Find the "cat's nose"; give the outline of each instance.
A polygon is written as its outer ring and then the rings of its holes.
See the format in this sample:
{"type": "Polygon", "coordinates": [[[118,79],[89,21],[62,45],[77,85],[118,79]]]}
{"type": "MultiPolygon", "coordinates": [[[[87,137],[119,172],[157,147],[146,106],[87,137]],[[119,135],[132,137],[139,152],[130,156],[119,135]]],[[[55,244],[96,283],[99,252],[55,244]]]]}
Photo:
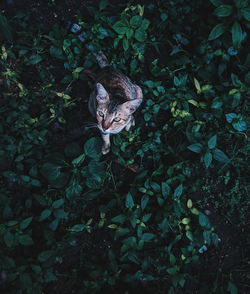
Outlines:
{"type": "Polygon", "coordinates": [[[103,131],[105,131],[109,128],[106,127],[102,127],[103,131]]]}

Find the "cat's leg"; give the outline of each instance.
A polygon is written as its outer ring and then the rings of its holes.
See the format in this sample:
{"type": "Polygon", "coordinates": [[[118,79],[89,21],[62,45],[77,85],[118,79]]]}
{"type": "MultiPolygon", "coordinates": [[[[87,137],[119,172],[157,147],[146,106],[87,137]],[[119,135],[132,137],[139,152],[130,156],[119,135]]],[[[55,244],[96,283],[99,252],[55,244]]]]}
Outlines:
{"type": "Polygon", "coordinates": [[[126,126],[125,129],[126,131],[130,131],[131,127],[135,125],[135,120],[132,114],[129,122],[126,126]]]}
{"type": "Polygon", "coordinates": [[[104,155],[108,153],[109,153],[110,149],[110,144],[111,146],[110,141],[110,134],[102,134],[103,143],[102,150],[102,154],[104,155]]]}

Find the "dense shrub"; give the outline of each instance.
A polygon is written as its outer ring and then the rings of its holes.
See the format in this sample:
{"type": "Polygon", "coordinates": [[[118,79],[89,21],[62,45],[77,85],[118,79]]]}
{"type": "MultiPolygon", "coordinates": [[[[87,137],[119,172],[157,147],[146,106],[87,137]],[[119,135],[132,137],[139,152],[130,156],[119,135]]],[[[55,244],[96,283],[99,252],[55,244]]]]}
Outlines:
{"type": "Polygon", "coordinates": [[[246,293],[250,288],[248,270],[249,238],[246,234],[249,214],[249,140],[247,126],[249,122],[250,66],[249,40],[250,10],[248,0],[220,1],[141,1],[128,5],[111,1],[82,1],[81,5],[73,1],[38,1],[35,5],[28,1],[27,8],[4,5],[0,18],[2,37],[0,69],[1,104],[0,143],[1,192],[0,197],[0,244],[0,287],[4,293],[134,293],[141,290],[151,293],[246,293]],[[101,49],[107,55],[113,66],[123,71],[143,88],[144,102],[136,117],[136,126],[132,133],[124,132],[112,137],[112,152],[104,157],[100,155],[101,142],[98,131],[89,123],[92,119],[87,109],[87,101],[92,85],[84,70],[98,70],[92,53],[101,49]],[[79,24],[81,30],[78,34],[72,32],[70,22],[79,24]],[[75,13],[64,13],[67,7],[75,13]],[[229,256],[229,262],[224,262],[224,256],[229,256]]]}

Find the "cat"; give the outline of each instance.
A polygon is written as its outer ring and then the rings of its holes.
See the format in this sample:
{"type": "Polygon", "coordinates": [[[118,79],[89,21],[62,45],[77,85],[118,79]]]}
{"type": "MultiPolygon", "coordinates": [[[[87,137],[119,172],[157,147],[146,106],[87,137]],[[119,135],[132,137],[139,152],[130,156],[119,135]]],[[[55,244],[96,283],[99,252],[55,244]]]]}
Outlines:
{"type": "Polygon", "coordinates": [[[89,97],[88,107],[90,112],[97,120],[97,126],[100,131],[103,140],[102,151],[102,155],[109,153],[111,144],[110,141],[110,135],[119,133],[125,128],[128,132],[135,124],[135,120],[133,114],[142,103],[143,99],[142,89],[137,85],[131,82],[131,80],[125,75],[111,66],[110,65],[106,57],[102,52],[99,52],[94,54],[101,69],[95,74],[92,72],[88,71],[95,83],[94,88],[89,97]]]}

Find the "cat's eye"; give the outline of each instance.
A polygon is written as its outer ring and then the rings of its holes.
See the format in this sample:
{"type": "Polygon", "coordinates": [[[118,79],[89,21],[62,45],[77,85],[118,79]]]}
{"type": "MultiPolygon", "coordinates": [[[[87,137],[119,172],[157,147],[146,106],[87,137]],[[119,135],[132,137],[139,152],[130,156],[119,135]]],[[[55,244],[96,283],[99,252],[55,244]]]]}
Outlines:
{"type": "Polygon", "coordinates": [[[102,117],[104,117],[104,113],[100,111],[98,111],[98,115],[102,117]]]}
{"type": "Polygon", "coordinates": [[[119,122],[121,119],[122,118],[116,117],[112,120],[115,122],[119,122]]]}

